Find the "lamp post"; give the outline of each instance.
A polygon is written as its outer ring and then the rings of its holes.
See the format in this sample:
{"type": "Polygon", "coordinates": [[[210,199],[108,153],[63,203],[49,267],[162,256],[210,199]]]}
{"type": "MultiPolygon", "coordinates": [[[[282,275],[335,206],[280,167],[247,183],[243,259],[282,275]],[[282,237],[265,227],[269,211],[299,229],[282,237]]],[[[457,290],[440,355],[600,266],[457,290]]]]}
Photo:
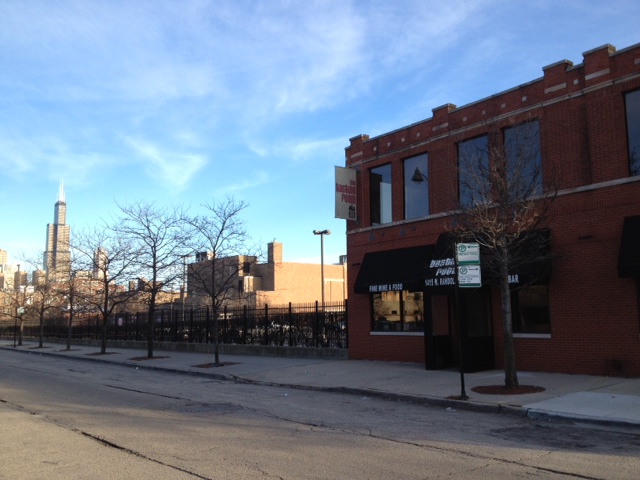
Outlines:
{"type": "Polygon", "coordinates": [[[322,302],[322,311],[324,316],[325,310],[325,293],[324,262],[324,235],[329,235],[331,234],[330,230],[324,229],[326,230],[313,230],[314,235],[319,235],[321,239],[321,280],[322,302]]]}
{"type": "Polygon", "coordinates": [[[181,320],[184,326],[185,311],[186,295],[186,284],[187,262],[186,264],[187,258],[193,256],[190,254],[181,255],[183,262],[182,282],[181,289],[182,316],[181,320]]]}

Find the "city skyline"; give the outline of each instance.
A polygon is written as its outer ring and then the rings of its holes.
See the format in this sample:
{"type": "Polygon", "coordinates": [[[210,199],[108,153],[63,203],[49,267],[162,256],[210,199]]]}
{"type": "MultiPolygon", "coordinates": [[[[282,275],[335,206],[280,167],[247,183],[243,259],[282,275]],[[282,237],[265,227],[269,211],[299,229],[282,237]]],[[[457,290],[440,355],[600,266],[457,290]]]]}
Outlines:
{"type": "Polygon", "coordinates": [[[243,215],[248,232],[260,246],[274,239],[284,245],[285,261],[320,263],[320,242],[312,230],[332,230],[324,240],[325,262],[334,263],[346,252],[345,221],[334,219],[334,165],[344,166],[344,151],[351,137],[361,134],[376,135],[432,117],[432,109],[448,103],[462,106],[542,76],[541,67],[566,59],[579,64],[584,51],[609,43],[622,50],[640,41],[637,26],[640,4],[632,0],[516,3],[504,0],[434,2],[336,1],[299,3],[234,1],[136,2],[115,1],[21,2],[11,0],[0,3],[0,174],[3,220],[0,224],[0,245],[13,263],[43,255],[43,226],[51,223],[50,212],[60,180],[64,180],[66,226],[78,232],[116,214],[120,205],[142,201],[185,206],[197,214],[201,204],[233,196],[249,205],[243,215]]]}

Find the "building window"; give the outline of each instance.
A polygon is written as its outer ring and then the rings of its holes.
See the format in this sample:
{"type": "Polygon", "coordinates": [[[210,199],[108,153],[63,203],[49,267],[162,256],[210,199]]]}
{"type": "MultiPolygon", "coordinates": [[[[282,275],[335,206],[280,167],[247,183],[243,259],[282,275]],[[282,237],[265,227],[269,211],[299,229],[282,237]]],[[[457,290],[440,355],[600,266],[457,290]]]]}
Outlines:
{"type": "Polygon", "coordinates": [[[542,193],[542,179],[539,130],[539,122],[536,120],[505,129],[504,134],[504,148],[507,178],[507,184],[510,196],[517,200],[525,199],[542,193]]]}
{"type": "Polygon", "coordinates": [[[630,168],[630,175],[635,176],[640,175],[640,90],[636,90],[625,95],[626,116],[628,145],[630,168]]]}
{"type": "Polygon", "coordinates": [[[512,303],[512,325],[514,333],[535,334],[551,334],[549,303],[549,298],[548,285],[530,285],[512,291],[511,297],[512,303]]]}
{"type": "Polygon", "coordinates": [[[429,214],[428,183],[428,157],[426,153],[404,160],[404,185],[405,219],[412,219],[426,216],[429,214]]]}
{"type": "Polygon", "coordinates": [[[370,194],[371,224],[383,224],[392,222],[392,210],[391,165],[387,164],[370,170],[370,194]]]}
{"type": "Polygon", "coordinates": [[[423,296],[422,292],[397,291],[372,294],[373,310],[373,318],[372,331],[378,331],[395,332],[408,331],[415,332],[424,330],[424,311],[423,296]]]}
{"type": "Polygon", "coordinates": [[[490,200],[489,164],[488,143],[488,138],[486,135],[479,137],[458,143],[458,170],[459,204],[461,208],[467,208],[472,206],[476,203],[483,203],[490,200]]]}
{"type": "Polygon", "coordinates": [[[637,309],[639,316],[639,322],[640,320],[640,278],[636,278],[636,293],[637,305],[637,309]]]}

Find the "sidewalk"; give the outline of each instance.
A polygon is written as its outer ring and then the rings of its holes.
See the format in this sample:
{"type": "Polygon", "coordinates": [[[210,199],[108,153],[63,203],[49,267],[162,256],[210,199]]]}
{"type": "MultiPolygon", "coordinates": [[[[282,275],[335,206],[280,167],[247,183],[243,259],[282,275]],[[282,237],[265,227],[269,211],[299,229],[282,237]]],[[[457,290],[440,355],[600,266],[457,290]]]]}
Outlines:
{"type": "Polygon", "coordinates": [[[19,348],[5,340],[0,342],[0,349],[45,356],[53,355],[81,360],[120,364],[133,367],[196,375],[231,381],[340,392],[380,398],[390,398],[435,405],[445,408],[501,413],[618,427],[640,430],[640,379],[530,372],[518,372],[519,384],[545,388],[542,392],[518,395],[491,395],[475,393],[472,387],[503,384],[504,371],[496,370],[465,374],[465,390],[469,399],[465,401],[453,399],[461,394],[460,373],[451,370],[427,371],[421,364],[351,360],[287,358],[259,356],[221,355],[220,360],[225,366],[213,367],[213,354],[173,352],[155,350],[153,359],[148,359],[146,350],[114,348],[107,348],[107,354],[101,355],[99,347],[73,345],[69,352],[63,344],[45,343],[43,348],[38,348],[38,343],[29,341],[19,348]]]}

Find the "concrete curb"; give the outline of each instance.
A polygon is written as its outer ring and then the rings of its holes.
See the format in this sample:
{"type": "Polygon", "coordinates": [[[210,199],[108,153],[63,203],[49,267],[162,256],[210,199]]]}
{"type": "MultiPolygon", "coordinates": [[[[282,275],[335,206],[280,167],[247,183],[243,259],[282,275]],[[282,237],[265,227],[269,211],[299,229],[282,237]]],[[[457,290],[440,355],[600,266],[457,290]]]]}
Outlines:
{"type": "MultiPolygon", "coordinates": [[[[318,391],[368,397],[389,401],[403,402],[446,409],[470,411],[483,413],[504,414],[516,414],[520,416],[527,416],[517,407],[507,407],[485,403],[429,396],[420,396],[401,394],[369,389],[345,387],[321,387],[308,385],[290,384],[278,382],[258,381],[237,375],[195,371],[141,364],[119,362],[93,357],[63,356],[64,358],[80,361],[89,361],[98,363],[109,364],[126,368],[140,369],[175,374],[186,375],[238,383],[313,391],[318,391]]],[[[61,357],[61,353],[27,350],[15,350],[11,347],[0,347],[2,349],[28,354],[61,357]]]]}
{"type": "MultiPolygon", "coordinates": [[[[564,411],[555,411],[551,409],[537,408],[533,404],[524,406],[504,404],[494,401],[492,403],[474,400],[464,400],[451,396],[437,396],[419,393],[398,393],[378,388],[338,386],[323,386],[266,379],[251,378],[244,373],[220,373],[209,371],[196,371],[189,361],[180,368],[168,366],[159,366],[131,359],[122,351],[111,353],[123,353],[116,359],[98,358],[89,354],[83,355],[75,354],[65,355],[66,350],[46,350],[49,346],[42,349],[35,347],[25,349],[0,345],[0,349],[28,354],[52,356],[82,361],[88,361],[119,366],[126,368],[141,369],[180,375],[186,375],[220,381],[311,391],[335,393],[374,398],[392,402],[404,402],[412,404],[429,406],[453,412],[457,410],[508,415],[528,418],[535,421],[543,421],[608,428],[618,428],[631,431],[639,431],[640,423],[603,416],[590,416],[564,411]]],[[[576,390],[577,393],[590,391],[592,390],[576,390]]],[[[583,389],[591,385],[581,385],[583,389]]],[[[194,358],[194,364],[199,360],[194,358]]]]}

